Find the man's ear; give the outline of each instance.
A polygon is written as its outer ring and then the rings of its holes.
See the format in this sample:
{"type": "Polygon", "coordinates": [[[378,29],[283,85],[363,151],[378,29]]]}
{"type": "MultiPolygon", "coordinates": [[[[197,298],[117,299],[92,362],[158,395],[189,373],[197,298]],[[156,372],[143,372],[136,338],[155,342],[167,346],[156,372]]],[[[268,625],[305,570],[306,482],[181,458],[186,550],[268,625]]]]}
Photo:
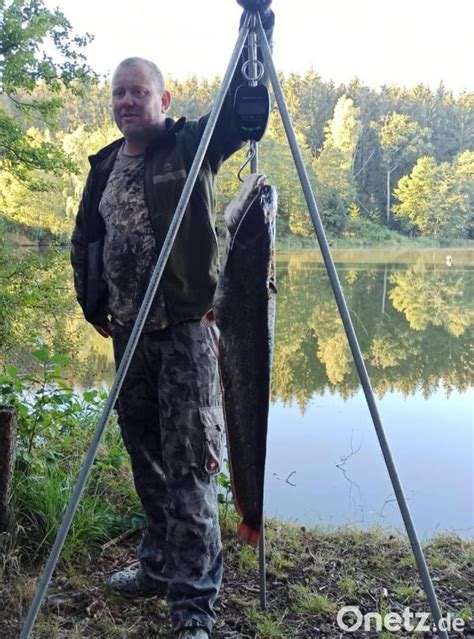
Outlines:
{"type": "Polygon", "coordinates": [[[161,97],[161,103],[162,113],[166,113],[171,103],[171,95],[169,91],[165,90],[164,90],[161,97]]]}

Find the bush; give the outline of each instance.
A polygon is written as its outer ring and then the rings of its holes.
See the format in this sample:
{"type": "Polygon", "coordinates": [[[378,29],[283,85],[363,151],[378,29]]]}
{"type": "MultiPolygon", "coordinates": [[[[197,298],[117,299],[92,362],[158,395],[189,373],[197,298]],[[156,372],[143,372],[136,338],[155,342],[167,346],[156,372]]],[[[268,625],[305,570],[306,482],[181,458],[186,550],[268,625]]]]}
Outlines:
{"type": "MultiPolygon", "coordinates": [[[[68,503],[87,448],[90,444],[106,398],[106,392],[93,389],[79,392],[70,387],[63,378],[62,367],[70,364],[68,358],[51,353],[41,340],[35,339],[33,354],[39,365],[39,374],[22,373],[10,365],[0,377],[0,403],[8,403],[16,408],[18,419],[17,461],[14,474],[13,497],[22,555],[36,560],[49,550],[68,503]]],[[[62,554],[63,560],[72,561],[88,552],[94,544],[105,540],[132,525],[132,518],[141,508],[130,481],[130,469],[116,420],[112,419],[105,433],[85,493],[79,506],[62,554]]]]}

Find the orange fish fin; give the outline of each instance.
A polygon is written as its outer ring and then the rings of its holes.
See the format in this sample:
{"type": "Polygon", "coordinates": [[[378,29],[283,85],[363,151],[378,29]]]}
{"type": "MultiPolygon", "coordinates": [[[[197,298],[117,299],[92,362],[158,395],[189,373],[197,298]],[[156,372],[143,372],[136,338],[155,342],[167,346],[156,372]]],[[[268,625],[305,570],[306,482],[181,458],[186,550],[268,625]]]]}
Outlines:
{"type": "Polygon", "coordinates": [[[260,532],[253,529],[249,526],[243,522],[239,525],[238,533],[239,537],[245,542],[249,544],[254,547],[257,547],[259,542],[260,532]]]}

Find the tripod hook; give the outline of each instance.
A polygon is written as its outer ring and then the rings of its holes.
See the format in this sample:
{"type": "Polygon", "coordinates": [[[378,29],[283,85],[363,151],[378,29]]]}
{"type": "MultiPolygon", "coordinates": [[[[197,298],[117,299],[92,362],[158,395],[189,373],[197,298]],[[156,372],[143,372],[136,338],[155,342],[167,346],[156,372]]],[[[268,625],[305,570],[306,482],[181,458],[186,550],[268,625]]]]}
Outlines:
{"type": "Polygon", "coordinates": [[[249,144],[249,148],[248,150],[246,159],[240,168],[237,175],[240,182],[244,182],[244,179],[242,177],[242,173],[245,168],[252,160],[255,157],[256,153],[256,143],[253,139],[249,144]]]}

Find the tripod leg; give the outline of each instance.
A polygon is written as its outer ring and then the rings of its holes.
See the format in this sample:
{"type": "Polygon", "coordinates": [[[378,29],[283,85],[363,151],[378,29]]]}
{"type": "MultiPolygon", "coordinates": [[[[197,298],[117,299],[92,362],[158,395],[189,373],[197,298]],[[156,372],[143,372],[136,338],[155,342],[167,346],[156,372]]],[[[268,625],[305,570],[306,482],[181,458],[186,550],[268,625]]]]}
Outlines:
{"type": "MultiPolygon", "coordinates": [[[[381,448],[417,564],[419,573],[428,599],[432,614],[438,628],[441,617],[441,613],[436,595],[423,552],[414,525],[405,496],[378,411],[370,381],[335,267],[315,200],[286,105],[281,87],[273,62],[270,48],[259,18],[257,26],[259,41],[263,54],[264,63],[269,74],[294,160],[331,284],[336,301],[346,333],[381,448]]],[[[445,639],[449,639],[445,630],[438,630],[439,636],[445,639]]]]}
{"type": "Polygon", "coordinates": [[[29,637],[59,557],[95,458],[105,427],[116,401],[145,323],[171,251],[200,169],[226,95],[248,34],[250,16],[247,16],[239,35],[226,72],[212,109],[192,165],[154,270],[131,334],[93,438],[64,516],[42,576],[29,609],[19,639],[25,639],[29,637]]]}

